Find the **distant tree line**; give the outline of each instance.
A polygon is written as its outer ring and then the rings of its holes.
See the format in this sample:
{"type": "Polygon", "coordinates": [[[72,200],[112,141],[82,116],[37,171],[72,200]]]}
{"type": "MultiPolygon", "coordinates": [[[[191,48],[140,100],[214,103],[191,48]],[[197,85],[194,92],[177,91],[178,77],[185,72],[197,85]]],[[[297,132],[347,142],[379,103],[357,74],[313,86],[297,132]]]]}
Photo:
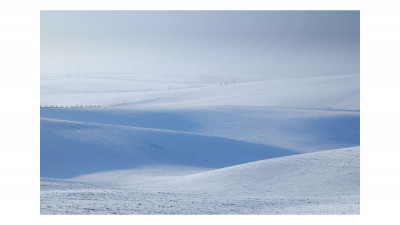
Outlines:
{"type": "Polygon", "coordinates": [[[220,81],[219,86],[227,86],[229,84],[236,84],[236,81],[235,80],[231,82],[224,81],[226,82],[221,82],[220,81]]]}

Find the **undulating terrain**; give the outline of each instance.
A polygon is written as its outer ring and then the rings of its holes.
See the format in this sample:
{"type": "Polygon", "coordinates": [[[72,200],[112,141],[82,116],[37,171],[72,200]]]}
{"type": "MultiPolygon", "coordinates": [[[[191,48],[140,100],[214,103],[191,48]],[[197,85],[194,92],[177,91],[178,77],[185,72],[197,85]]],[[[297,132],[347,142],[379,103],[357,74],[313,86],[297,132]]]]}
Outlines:
{"type": "Polygon", "coordinates": [[[360,214],[360,75],[308,76],[254,81],[238,80],[218,80],[212,81],[175,77],[151,77],[144,79],[129,75],[101,74],[41,77],[41,214],[360,214]]]}

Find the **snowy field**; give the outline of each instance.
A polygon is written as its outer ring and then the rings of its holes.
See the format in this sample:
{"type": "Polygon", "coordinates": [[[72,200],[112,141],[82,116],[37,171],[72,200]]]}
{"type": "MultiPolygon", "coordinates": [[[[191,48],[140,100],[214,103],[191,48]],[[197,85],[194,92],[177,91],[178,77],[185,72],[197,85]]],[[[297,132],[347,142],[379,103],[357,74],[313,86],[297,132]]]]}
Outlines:
{"type": "Polygon", "coordinates": [[[97,108],[41,108],[41,214],[359,214],[360,206],[360,98],[359,75],[309,76],[255,81],[231,80],[212,82],[178,77],[142,79],[127,75],[100,74],[51,77],[42,77],[41,82],[41,105],[101,105],[97,108]]]}

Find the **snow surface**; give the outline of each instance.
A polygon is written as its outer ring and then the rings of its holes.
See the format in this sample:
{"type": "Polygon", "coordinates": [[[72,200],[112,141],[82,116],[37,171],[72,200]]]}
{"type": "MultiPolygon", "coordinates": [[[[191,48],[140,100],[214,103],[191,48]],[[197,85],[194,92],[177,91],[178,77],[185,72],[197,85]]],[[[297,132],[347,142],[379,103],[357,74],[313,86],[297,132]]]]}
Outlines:
{"type": "MultiPolygon", "coordinates": [[[[127,126],[141,128],[148,128],[169,131],[177,131],[210,136],[222,137],[287,149],[297,152],[308,152],[332,149],[359,145],[360,113],[356,111],[316,110],[247,106],[210,106],[206,107],[196,107],[180,109],[155,109],[141,108],[137,109],[129,108],[106,108],[80,109],[72,108],[54,109],[42,108],[41,117],[60,120],[75,121],[102,124],[127,126]]],[[[52,141],[47,138],[43,138],[41,143],[52,141]]]]}
{"type": "Polygon", "coordinates": [[[359,147],[355,147],[262,160],[219,169],[200,172],[193,168],[153,168],[128,171],[112,171],[81,176],[70,180],[64,180],[49,178],[41,178],[41,214],[239,214],[359,214],[359,189],[360,185],[359,168],[359,147]]]}
{"type": "Polygon", "coordinates": [[[100,74],[41,78],[41,105],[101,105],[101,108],[41,108],[41,214],[359,214],[359,160],[360,130],[359,75],[346,75],[311,77],[303,77],[246,82],[241,81],[216,83],[176,77],[172,79],[140,79],[135,77],[100,74]]]}
{"type": "Polygon", "coordinates": [[[218,137],[199,135],[182,132],[112,125],[94,124],[78,122],[72,122],[49,119],[41,119],[41,176],[48,177],[68,178],[82,174],[115,169],[131,169],[143,166],[154,165],[178,165],[211,168],[219,168],[257,160],[289,155],[298,153],[289,150],[276,148],[253,143],[218,137]]]}
{"type": "Polygon", "coordinates": [[[229,81],[221,87],[219,83],[208,83],[184,80],[173,82],[147,82],[140,79],[118,79],[112,80],[94,76],[89,78],[84,76],[71,78],[66,77],[46,78],[41,79],[41,105],[98,105],[107,106],[125,103],[123,107],[154,106],[166,108],[187,107],[210,105],[218,106],[225,105],[268,106],[299,108],[360,110],[360,75],[355,75],[346,75],[311,77],[303,77],[250,82],[237,82],[229,81]]]}

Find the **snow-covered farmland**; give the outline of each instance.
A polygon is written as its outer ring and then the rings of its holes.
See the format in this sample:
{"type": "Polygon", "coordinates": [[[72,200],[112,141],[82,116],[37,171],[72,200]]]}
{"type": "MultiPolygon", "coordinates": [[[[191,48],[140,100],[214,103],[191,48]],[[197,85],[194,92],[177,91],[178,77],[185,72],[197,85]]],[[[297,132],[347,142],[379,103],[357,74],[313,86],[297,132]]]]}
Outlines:
{"type": "Polygon", "coordinates": [[[220,169],[202,171],[197,168],[175,167],[154,167],[125,171],[112,171],[81,176],[69,180],[46,178],[41,179],[41,209],[43,214],[239,214],[358,214],[360,205],[359,198],[359,147],[355,147],[262,160],[220,169]]]}
{"type": "Polygon", "coordinates": [[[113,79],[115,75],[104,75],[98,76],[51,77],[42,79],[41,105],[101,105],[101,108],[41,108],[41,214],[359,214],[360,103],[359,75],[318,76],[245,82],[231,81],[224,83],[201,82],[195,79],[175,79],[171,81],[158,79],[138,80],[133,77],[113,79]]]}

